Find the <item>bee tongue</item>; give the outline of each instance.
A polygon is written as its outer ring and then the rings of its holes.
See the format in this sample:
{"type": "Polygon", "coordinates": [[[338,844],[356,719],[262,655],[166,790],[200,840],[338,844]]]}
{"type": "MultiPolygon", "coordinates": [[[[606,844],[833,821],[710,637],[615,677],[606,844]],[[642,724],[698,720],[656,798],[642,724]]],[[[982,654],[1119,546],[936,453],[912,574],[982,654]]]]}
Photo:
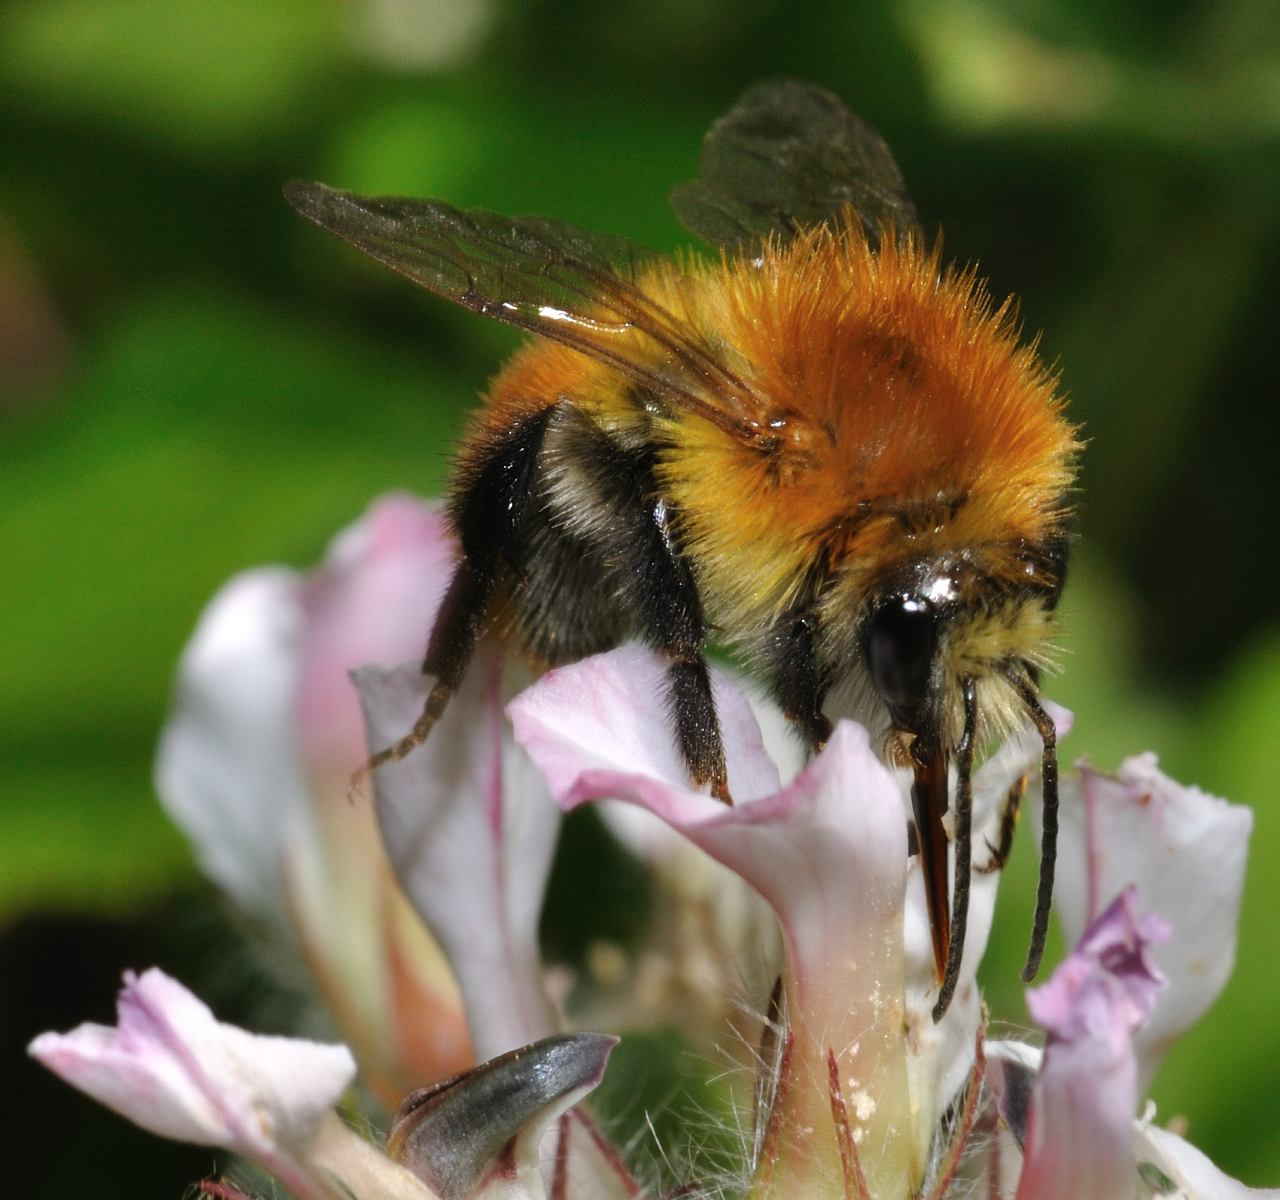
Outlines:
{"type": "Polygon", "coordinates": [[[950,891],[948,881],[948,841],[943,821],[948,805],[947,753],[936,745],[927,747],[915,764],[912,800],[927,908],[938,982],[943,981],[949,950],[950,928],[950,891]]]}

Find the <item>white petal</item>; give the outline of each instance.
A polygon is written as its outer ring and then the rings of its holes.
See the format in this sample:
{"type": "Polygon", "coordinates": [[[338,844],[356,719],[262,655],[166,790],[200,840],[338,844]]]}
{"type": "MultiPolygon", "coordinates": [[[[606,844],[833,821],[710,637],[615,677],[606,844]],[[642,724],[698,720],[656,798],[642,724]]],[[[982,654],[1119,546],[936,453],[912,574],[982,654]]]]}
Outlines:
{"type": "Polygon", "coordinates": [[[192,842],[203,870],[248,912],[283,923],[286,919],[279,874],[280,845],[308,802],[293,714],[301,617],[298,575],[282,568],[266,568],[237,575],[222,588],[205,610],[181,659],[175,705],[161,737],[156,768],[156,786],[167,811],[192,842]]]}
{"type": "MultiPolygon", "coordinates": [[[[484,1060],[556,1032],[559,1022],[542,986],[537,934],[542,899],[560,818],[538,773],[510,739],[503,709],[503,665],[493,649],[483,646],[469,667],[465,680],[426,742],[401,761],[380,767],[375,778],[378,817],[385,847],[402,886],[443,947],[463,991],[476,1056],[484,1060]]],[[[389,745],[411,728],[422,710],[430,683],[415,664],[386,671],[366,667],[354,674],[365,710],[371,747],[389,745]]]]}
{"type": "Polygon", "coordinates": [[[217,1021],[207,1007],[179,983],[154,968],[137,977],[128,974],[118,1002],[118,1026],[111,1028],[87,1023],[67,1034],[44,1033],[31,1044],[29,1053],[68,1082],[147,1129],[166,1137],[208,1145],[221,1145],[268,1164],[283,1151],[305,1145],[354,1078],[356,1067],[347,1047],[286,1038],[259,1036],[217,1021]]]}
{"type": "Polygon", "coordinates": [[[1171,1182],[1181,1189],[1175,1193],[1159,1192],[1160,1200],[1277,1200],[1280,1196],[1280,1189],[1254,1189],[1226,1176],[1197,1148],[1169,1131],[1144,1124],[1139,1130],[1137,1141],[1137,1160],[1139,1165],[1152,1164],[1171,1182]]]}
{"type": "Polygon", "coordinates": [[[866,730],[845,721],[838,725],[826,749],[781,791],[744,697],[725,676],[716,673],[714,683],[734,806],[728,807],[690,787],[662,697],[663,664],[655,655],[630,646],[549,674],[510,705],[517,738],[527,747],[565,807],[612,796],[648,809],[744,878],[774,907],[786,937],[788,1020],[794,1039],[793,1078],[778,1092],[781,1127],[775,1186],[823,1187],[836,1152],[826,1054],[834,1054],[858,1137],[877,1150],[865,1166],[873,1186],[893,1187],[923,1171],[923,1152],[908,1101],[903,1028],[902,925],[907,828],[896,783],[870,750],[866,730]],[[804,1151],[796,1150],[791,1135],[821,1125],[826,1133],[807,1137],[804,1151]]]}
{"type": "Polygon", "coordinates": [[[1144,907],[1161,915],[1173,929],[1173,938],[1156,949],[1154,958],[1169,982],[1149,1025],[1136,1036],[1140,1090],[1144,1093],[1170,1044],[1208,1009],[1221,990],[1234,965],[1237,925],[1252,812],[1171,780],[1158,770],[1155,757],[1149,754],[1127,760],[1113,776],[1083,766],[1078,776],[1063,782],[1058,917],[1069,940],[1075,941],[1091,918],[1129,884],[1136,885],[1144,907]]]}

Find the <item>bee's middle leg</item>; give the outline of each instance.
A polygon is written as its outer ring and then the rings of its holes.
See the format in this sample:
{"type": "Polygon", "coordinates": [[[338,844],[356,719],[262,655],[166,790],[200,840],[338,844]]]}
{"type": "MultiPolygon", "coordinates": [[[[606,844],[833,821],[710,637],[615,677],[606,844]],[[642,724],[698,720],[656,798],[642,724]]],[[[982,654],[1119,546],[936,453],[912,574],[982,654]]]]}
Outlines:
{"type": "Polygon", "coordinates": [[[711,794],[726,803],[731,803],[721,731],[714,703],[710,672],[704,650],[707,629],[700,598],[689,562],[680,552],[671,511],[661,500],[654,500],[646,504],[648,525],[637,615],[641,635],[672,660],[668,669],[668,698],[682,754],[695,784],[710,784],[711,794]]]}
{"type": "Polygon", "coordinates": [[[584,540],[556,572],[577,578],[571,589],[580,600],[586,571],[593,567],[603,586],[589,604],[593,625],[602,620],[609,627],[596,645],[588,646],[582,637],[562,641],[561,650],[578,641],[570,658],[599,650],[633,634],[668,658],[667,699],[682,755],[694,784],[709,785],[713,795],[729,802],[724,752],[704,647],[708,629],[693,569],[680,544],[679,515],[661,493],[655,470],[654,447],[624,447],[571,404],[558,405],[549,430],[543,462],[547,477],[546,512],[551,529],[579,530],[584,540]]]}
{"type": "Polygon", "coordinates": [[[451,504],[451,522],[462,546],[459,560],[436,615],[421,671],[434,680],[421,712],[411,730],[393,744],[373,753],[356,778],[388,762],[399,761],[426,739],[460,685],[489,617],[500,578],[510,571],[535,496],[536,466],[552,411],[549,407],[513,426],[501,436],[477,445],[470,464],[456,484],[451,504]]]}

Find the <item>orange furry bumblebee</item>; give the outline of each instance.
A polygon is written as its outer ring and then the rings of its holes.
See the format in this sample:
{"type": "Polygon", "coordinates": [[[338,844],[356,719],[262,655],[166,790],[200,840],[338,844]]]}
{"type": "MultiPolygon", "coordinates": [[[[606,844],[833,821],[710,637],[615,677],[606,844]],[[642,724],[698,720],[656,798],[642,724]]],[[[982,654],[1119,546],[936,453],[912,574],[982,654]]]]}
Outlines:
{"type": "Polygon", "coordinates": [[[976,748],[1029,717],[1043,736],[1044,831],[1040,887],[1026,977],[1039,966],[1051,894],[1056,830],[1055,727],[1037,697],[1065,572],[1069,496],[1078,444],[1049,375],[971,274],[945,270],[925,244],[896,165],[879,136],[826,91],[785,81],[755,86],[705,138],[699,177],[671,195],[683,224],[720,249],[717,258],[669,261],[624,241],[539,218],[507,218],[430,201],[361,198],[316,184],[289,184],[285,193],[301,214],[434,292],[537,335],[497,376],[460,449],[449,508],[462,551],[423,663],[435,682],[416,729],[370,763],[401,757],[425,738],[463,676],[480,634],[495,627],[539,664],[570,662],[637,636],[667,655],[671,718],[693,781],[730,800],[704,648],[711,629],[757,669],[812,751],[823,746],[835,714],[852,713],[883,734],[887,757],[912,769],[914,815],[940,987],[935,1018],[946,1010],[959,971],[970,873],[970,780],[976,748]],[[949,768],[956,765],[955,882],[948,879],[949,768]]]}

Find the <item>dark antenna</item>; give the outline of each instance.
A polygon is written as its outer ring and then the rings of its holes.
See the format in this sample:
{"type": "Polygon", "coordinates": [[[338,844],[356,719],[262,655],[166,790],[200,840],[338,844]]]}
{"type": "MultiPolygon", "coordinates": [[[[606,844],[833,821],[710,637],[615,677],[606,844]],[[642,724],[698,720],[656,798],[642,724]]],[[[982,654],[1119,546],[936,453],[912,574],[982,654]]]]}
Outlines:
{"type": "Polygon", "coordinates": [[[1056,729],[1053,719],[1041,704],[1031,681],[1027,677],[1011,675],[1010,678],[1043,742],[1042,781],[1043,823],[1039,880],[1030,946],[1021,977],[1024,982],[1030,982],[1038,971],[1045,947],[1054,883],[1058,829],[1058,768],[1056,752],[1056,729]]]}
{"type": "Polygon", "coordinates": [[[976,689],[974,677],[965,676],[962,683],[964,703],[964,726],[962,736],[956,747],[958,779],[956,800],[955,857],[951,929],[943,981],[932,1014],[934,1023],[940,1022],[949,1007],[958,981],[966,934],[971,871],[972,785],[971,781],[977,718],[976,689]]]}

